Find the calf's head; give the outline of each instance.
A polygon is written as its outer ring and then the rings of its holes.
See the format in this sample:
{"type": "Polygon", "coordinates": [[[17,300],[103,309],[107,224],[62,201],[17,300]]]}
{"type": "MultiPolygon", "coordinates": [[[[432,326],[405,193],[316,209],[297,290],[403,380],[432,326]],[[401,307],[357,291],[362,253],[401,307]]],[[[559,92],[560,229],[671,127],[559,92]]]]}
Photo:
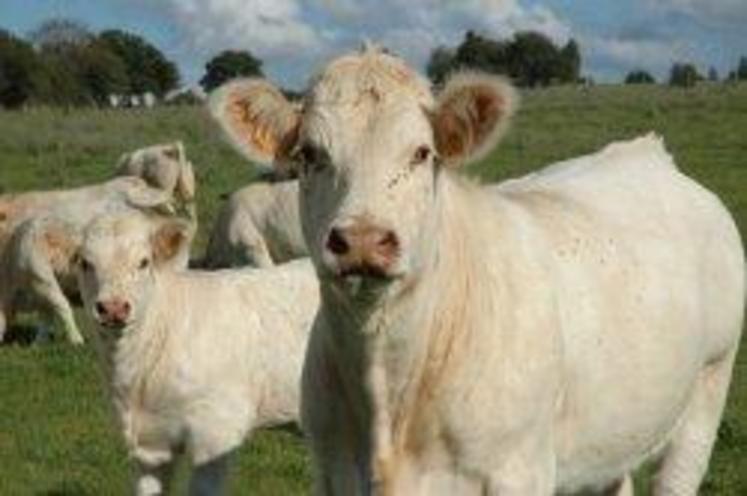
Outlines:
{"type": "Polygon", "coordinates": [[[322,279],[371,278],[387,282],[402,278],[418,268],[418,258],[431,226],[440,172],[483,157],[491,150],[505,129],[517,100],[510,85],[493,76],[464,73],[453,76],[436,98],[425,80],[395,57],[372,48],[333,60],[313,81],[300,108],[287,101],[280,91],[264,80],[252,79],[230,82],[211,95],[211,110],[236,147],[255,162],[272,163],[279,169],[296,168],[301,185],[301,215],[306,242],[322,279]]]}
{"type": "Polygon", "coordinates": [[[77,277],[86,310],[92,318],[104,328],[121,329],[142,320],[152,295],[157,271],[174,270],[174,266],[188,243],[190,226],[185,222],[172,219],[155,219],[138,212],[121,212],[98,217],[86,228],[77,258],[77,277]]]}

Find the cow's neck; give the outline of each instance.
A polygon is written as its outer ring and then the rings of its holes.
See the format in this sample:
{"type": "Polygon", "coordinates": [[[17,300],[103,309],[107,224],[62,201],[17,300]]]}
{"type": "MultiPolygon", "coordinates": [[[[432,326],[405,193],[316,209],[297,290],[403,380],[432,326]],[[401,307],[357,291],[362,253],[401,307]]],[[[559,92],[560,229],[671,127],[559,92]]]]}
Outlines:
{"type": "Polygon", "coordinates": [[[122,337],[111,345],[109,352],[112,369],[111,383],[116,400],[132,406],[144,406],[148,397],[158,396],[158,392],[152,390],[154,386],[161,386],[161,379],[169,357],[168,349],[170,340],[169,316],[166,312],[174,303],[164,300],[165,293],[160,286],[164,284],[163,278],[169,275],[156,274],[152,300],[147,303],[149,310],[131,332],[125,332],[122,337]]]}
{"type": "Polygon", "coordinates": [[[440,393],[437,389],[454,364],[452,360],[469,341],[475,307],[480,305],[480,298],[486,293],[479,288],[484,282],[480,275],[479,235],[469,214],[475,207],[472,203],[485,200],[476,188],[459,179],[447,176],[440,179],[432,219],[434,224],[421,244],[425,248],[416,280],[401,291],[385,295],[368,304],[341,303],[334,295],[325,295],[325,307],[338,351],[334,354],[347,362],[339,364],[349,397],[358,396],[356,405],[363,405],[356,416],[372,442],[376,460],[371,460],[374,472],[385,472],[391,469],[385,466],[398,461],[397,452],[419,449],[417,444],[433,433],[415,432],[414,425],[438,428],[435,424],[422,421],[421,415],[429,413],[429,403],[440,393]]]}

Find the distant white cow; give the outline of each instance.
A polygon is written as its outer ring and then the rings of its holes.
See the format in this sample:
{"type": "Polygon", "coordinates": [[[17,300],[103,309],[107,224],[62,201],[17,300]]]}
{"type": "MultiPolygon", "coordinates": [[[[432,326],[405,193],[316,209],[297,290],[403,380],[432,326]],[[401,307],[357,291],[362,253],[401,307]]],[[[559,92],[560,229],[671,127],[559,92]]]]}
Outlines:
{"type": "Polygon", "coordinates": [[[195,208],[195,193],[196,187],[193,166],[186,156],[183,145],[180,141],[171,143],[154,145],[123,154],[118,161],[116,167],[116,174],[120,176],[130,175],[139,177],[146,181],[151,187],[159,188],[172,194],[179,206],[184,208],[192,219],[197,220],[195,208]]]}
{"type": "Polygon", "coordinates": [[[298,207],[298,182],[294,180],[275,182],[259,182],[251,184],[231,194],[220,210],[210,236],[205,257],[205,268],[219,268],[246,265],[266,267],[308,255],[301,228],[298,207]]]}
{"type": "Polygon", "coordinates": [[[312,83],[300,113],[267,80],[230,82],[211,97],[211,108],[239,148],[254,160],[300,169],[300,211],[305,238],[321,282],[322,303],[311,338],[304,368],[302,414],[318,471],[318,495],[434,495],[438,494],[547,495],[588,489],[630,495],[629,473],[647,459],[661,456],[654,481],[654,495],[695,495],[705,473],[723,409],[742,326],[745,298],[745,260],[737,228],[719,199],[679,171],[658,138],[651,136],[609,146],[600,152],[563,163],[499,186],[483,187],[459,177],[456,169],[487,154],[497,141],[515,106],[515,94],[505,82],[483,74],[456,74],[434,98],[426,81],[396,58],[371,48],[332,61],[312,83]]]}
{"type": "Polygon", "coordinates": [[[268,269],[227,270],[214,272],[174,271],[171,267],[174,255],[186,240],[184,223],[157,221],[132,213],[99,217],[86,230],[80,257],[79,284],[88,315],[96,322],[104,351],[105,369],[110,372],[113,397],[129,452],[138,467],[136,493],[141,496],[166,493],[177,453],[186,448],[195,466],[190,488],[192,494],[220,494],[228,455],[256,428],[298,420],[301,366],[308,336],[318,303],[318,286],[313,267],[307,259],[268,269]]]}
{"type": "MultiPolygon", "coordinates": [[[[149,187],[143,180],[133,177],[121,177],[99,184],[68,190],[27,192],[16,194],[0,195],[0,342],[17,309],[20,294],[27,290],[40,298],[46,309],[50,309],[61,319],[68,339],[74,343],[80,343],[83,339],[72,317],[72,311],[53,274],[58,273],[66,290],[75,289],[64,284],[72,247],[83,227],[95,216],[105,212],[125,208],[148,208],[169,205],[172,196],[166,191],[149,187]]],[[[182,263],[186,266],[187,253],[182,253],[182,263]]]]}

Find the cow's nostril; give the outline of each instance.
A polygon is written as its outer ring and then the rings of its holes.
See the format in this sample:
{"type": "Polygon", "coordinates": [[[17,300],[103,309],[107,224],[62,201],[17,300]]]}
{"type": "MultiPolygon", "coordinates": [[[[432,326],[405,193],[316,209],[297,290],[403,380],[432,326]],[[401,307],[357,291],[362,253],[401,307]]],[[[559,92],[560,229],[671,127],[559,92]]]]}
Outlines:
{"type": "Polygon", "coordinates": [[[103,302],[99,301],[95,303],[95,308],[98,315],[102,316],[106,315],[107,311],[107,309],[103,302]]]}
{"type": "Polygon", "coordinates": [[[328,236],[326,245],[328,250],[336,255],[343,255],[347,253],[350,249],[350,245],[346,240],[341,233],[339,229],[335,228],[332,228],[328,236]]]}
{"type": "Polygon", "coordinates": [[[378,243],[377,243],[379,247],[392,252],[396,251],[399,247],[399,243],[398,239],[396,235],[393,231],[386,231],[384,235],[379,239],[378,243]]]}
{"type": "Polygon", "coordinates": [[[131,307],[130,303],[125,301],[125,302],[122,303],[122,316],[126,318],[130,313],[131,307]]]}

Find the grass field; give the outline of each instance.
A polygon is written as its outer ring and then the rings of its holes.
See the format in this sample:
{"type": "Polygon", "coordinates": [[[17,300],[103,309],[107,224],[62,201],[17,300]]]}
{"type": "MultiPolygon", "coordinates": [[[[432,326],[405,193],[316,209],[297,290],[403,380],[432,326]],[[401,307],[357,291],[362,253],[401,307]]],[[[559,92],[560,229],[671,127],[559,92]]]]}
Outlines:
{"type": "MultiPolygon", "coordinates": [[[[491,181],[514,176],[551,162],[594,151],[609,141],[633,137],[651,130],[661,134],[681,168],[719,194],[736,217],[744,239],[747,234],[747,86],[706,85],[686,90],[654,86],[632,87],[556,88],[527,93],[511,132],[490,158],[469,168],[469,173],[491,181]]],[[[76,349],[59,340],[48,345],[22,345],[37,320],[28,314],[13,331],[20,340],[0,347],[0,495],[116,495],[129,493],[128,464],[104,394],[105,389],[90,347],[76,349]]],[[[177,139],[183,140],[198,177],[198,201],[201,226],[194,253],[200,255],[222,193],[233,191],[253,179],[252,169],[224,143],[217,130],[201,108],[161,108],[149,111],[65,111],[42,109],[19,113],[0,113],[0,192],[75,186],[107,178],[121,153],[141,146],[177,139]]],[[[232,479],[233,493],[264,495],[307,494],[310,480],[308,457],[297,435],[287,431],[262,432],[252,444],[240,450],[232,479]]],[[[731,496],[747,494],[747,347],[743,347],[737,361],[728,407],[703,494],[731,496]]]]}

